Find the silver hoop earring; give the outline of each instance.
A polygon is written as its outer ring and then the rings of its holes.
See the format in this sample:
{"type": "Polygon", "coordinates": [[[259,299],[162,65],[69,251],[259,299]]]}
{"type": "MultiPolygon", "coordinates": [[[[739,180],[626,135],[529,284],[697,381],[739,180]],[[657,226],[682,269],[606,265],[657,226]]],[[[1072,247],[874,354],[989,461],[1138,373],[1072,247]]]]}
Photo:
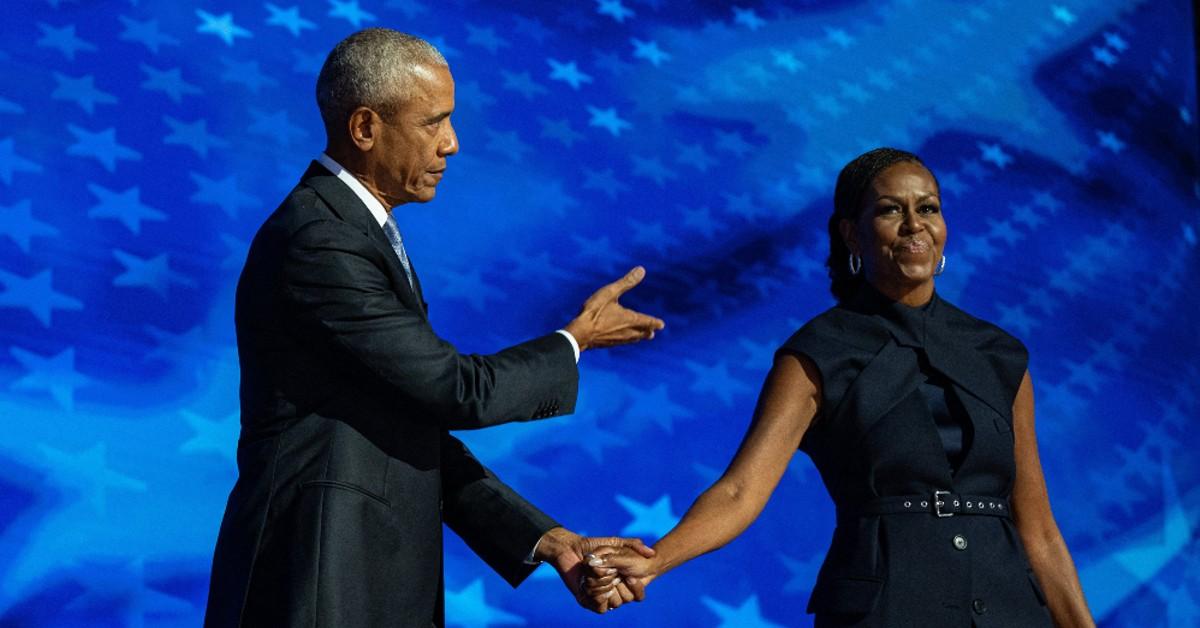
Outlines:
{"type": "Polygon", "coordinates": [[[848,258],[848,268],[851,275],[858,275],[861,270],[862,262],[861,257],[851,252],[848,258]]]}
{"type": "Polygon", "coordinates": [[[947,257],[944,253],[940,258],[939,264],[934,274],[935,276],[940,275],[944,272],[946,264],[947,257]]]}

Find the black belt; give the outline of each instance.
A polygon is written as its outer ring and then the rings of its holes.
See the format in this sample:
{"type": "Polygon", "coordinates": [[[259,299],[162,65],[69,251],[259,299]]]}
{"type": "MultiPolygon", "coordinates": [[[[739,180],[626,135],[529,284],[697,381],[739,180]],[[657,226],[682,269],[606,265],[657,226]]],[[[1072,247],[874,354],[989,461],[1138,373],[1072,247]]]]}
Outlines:
{"type": "Polygon", "coordinates": [[[949,517],[959,515],[982,515],[1011,518],[1008,499],[991,496],[969,495],[958,494],[947,491],[934,491],[923,495],[891,496],[877,498],[863,504],[837,508],[837,514],[839,519],[890,514],[930,514],[940,517],[949,517]]]}

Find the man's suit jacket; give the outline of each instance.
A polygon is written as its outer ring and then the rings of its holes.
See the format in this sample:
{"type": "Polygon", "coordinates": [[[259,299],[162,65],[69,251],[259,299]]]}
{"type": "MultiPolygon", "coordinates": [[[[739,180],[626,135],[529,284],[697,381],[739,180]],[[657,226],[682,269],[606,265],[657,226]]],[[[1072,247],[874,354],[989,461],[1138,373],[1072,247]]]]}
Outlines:
{"type": "Polygon", "coordinates": [[[514,587],[533,569],[523,561],[542,534],[557,524],[502,483],[448,432],[571,413],[579,384],[573,349],[561,334],[551,334],[487,356],[463,355],[435,335],[428,322],[419,284],[413,290],[381,227],[352,191],[316,162],[255,236],[237,289],[236,322],[241,372],[242,432],[238,449],[239,479],[231,492],[215,551],[205,626],[426,626],[442,624],[441,533],[443,520],[514,587]]]}

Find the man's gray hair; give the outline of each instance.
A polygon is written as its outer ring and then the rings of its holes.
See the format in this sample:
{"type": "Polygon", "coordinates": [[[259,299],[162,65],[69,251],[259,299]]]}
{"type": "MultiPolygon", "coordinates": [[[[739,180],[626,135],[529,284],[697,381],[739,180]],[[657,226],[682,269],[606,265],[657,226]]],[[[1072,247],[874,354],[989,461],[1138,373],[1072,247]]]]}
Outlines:
{"type": "Polygon", "coordinates": [[[331,136],[344,127],[351,113],[360,106],[368,107],[386,119],[398,113],[400,106],[411,97],[415,78],[426,73],[426,66],[448,66],[444,57],[433,45],[418,37],[385,28],[368,28],[355,33],[338,43],[328,55],[317,79],[316,90],[317,103],[327,131],[331,136]]]}

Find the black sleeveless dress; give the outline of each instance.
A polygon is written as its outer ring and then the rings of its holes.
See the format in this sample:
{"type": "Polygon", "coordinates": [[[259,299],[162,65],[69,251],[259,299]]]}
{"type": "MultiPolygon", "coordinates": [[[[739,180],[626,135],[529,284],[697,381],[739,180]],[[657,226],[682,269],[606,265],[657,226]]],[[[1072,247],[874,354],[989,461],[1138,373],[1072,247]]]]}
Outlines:
{"type": "Polygon", "coordinates": [[[809,357],[820,373],[823,388],[820,412],[799,446],[812,458],[837,509],[837,527],[807,607],[818,627],[1050,627],[1052,622],[1009,513],[1014,471],[1012,404],[1026,368],[1027,352],[1020,342],[996,326],[972,317],[936,295],[926,307],[913,308],[891,301],[866,284],[854,298],[819,315],[796,332],[779,350],[809,357]]]}

